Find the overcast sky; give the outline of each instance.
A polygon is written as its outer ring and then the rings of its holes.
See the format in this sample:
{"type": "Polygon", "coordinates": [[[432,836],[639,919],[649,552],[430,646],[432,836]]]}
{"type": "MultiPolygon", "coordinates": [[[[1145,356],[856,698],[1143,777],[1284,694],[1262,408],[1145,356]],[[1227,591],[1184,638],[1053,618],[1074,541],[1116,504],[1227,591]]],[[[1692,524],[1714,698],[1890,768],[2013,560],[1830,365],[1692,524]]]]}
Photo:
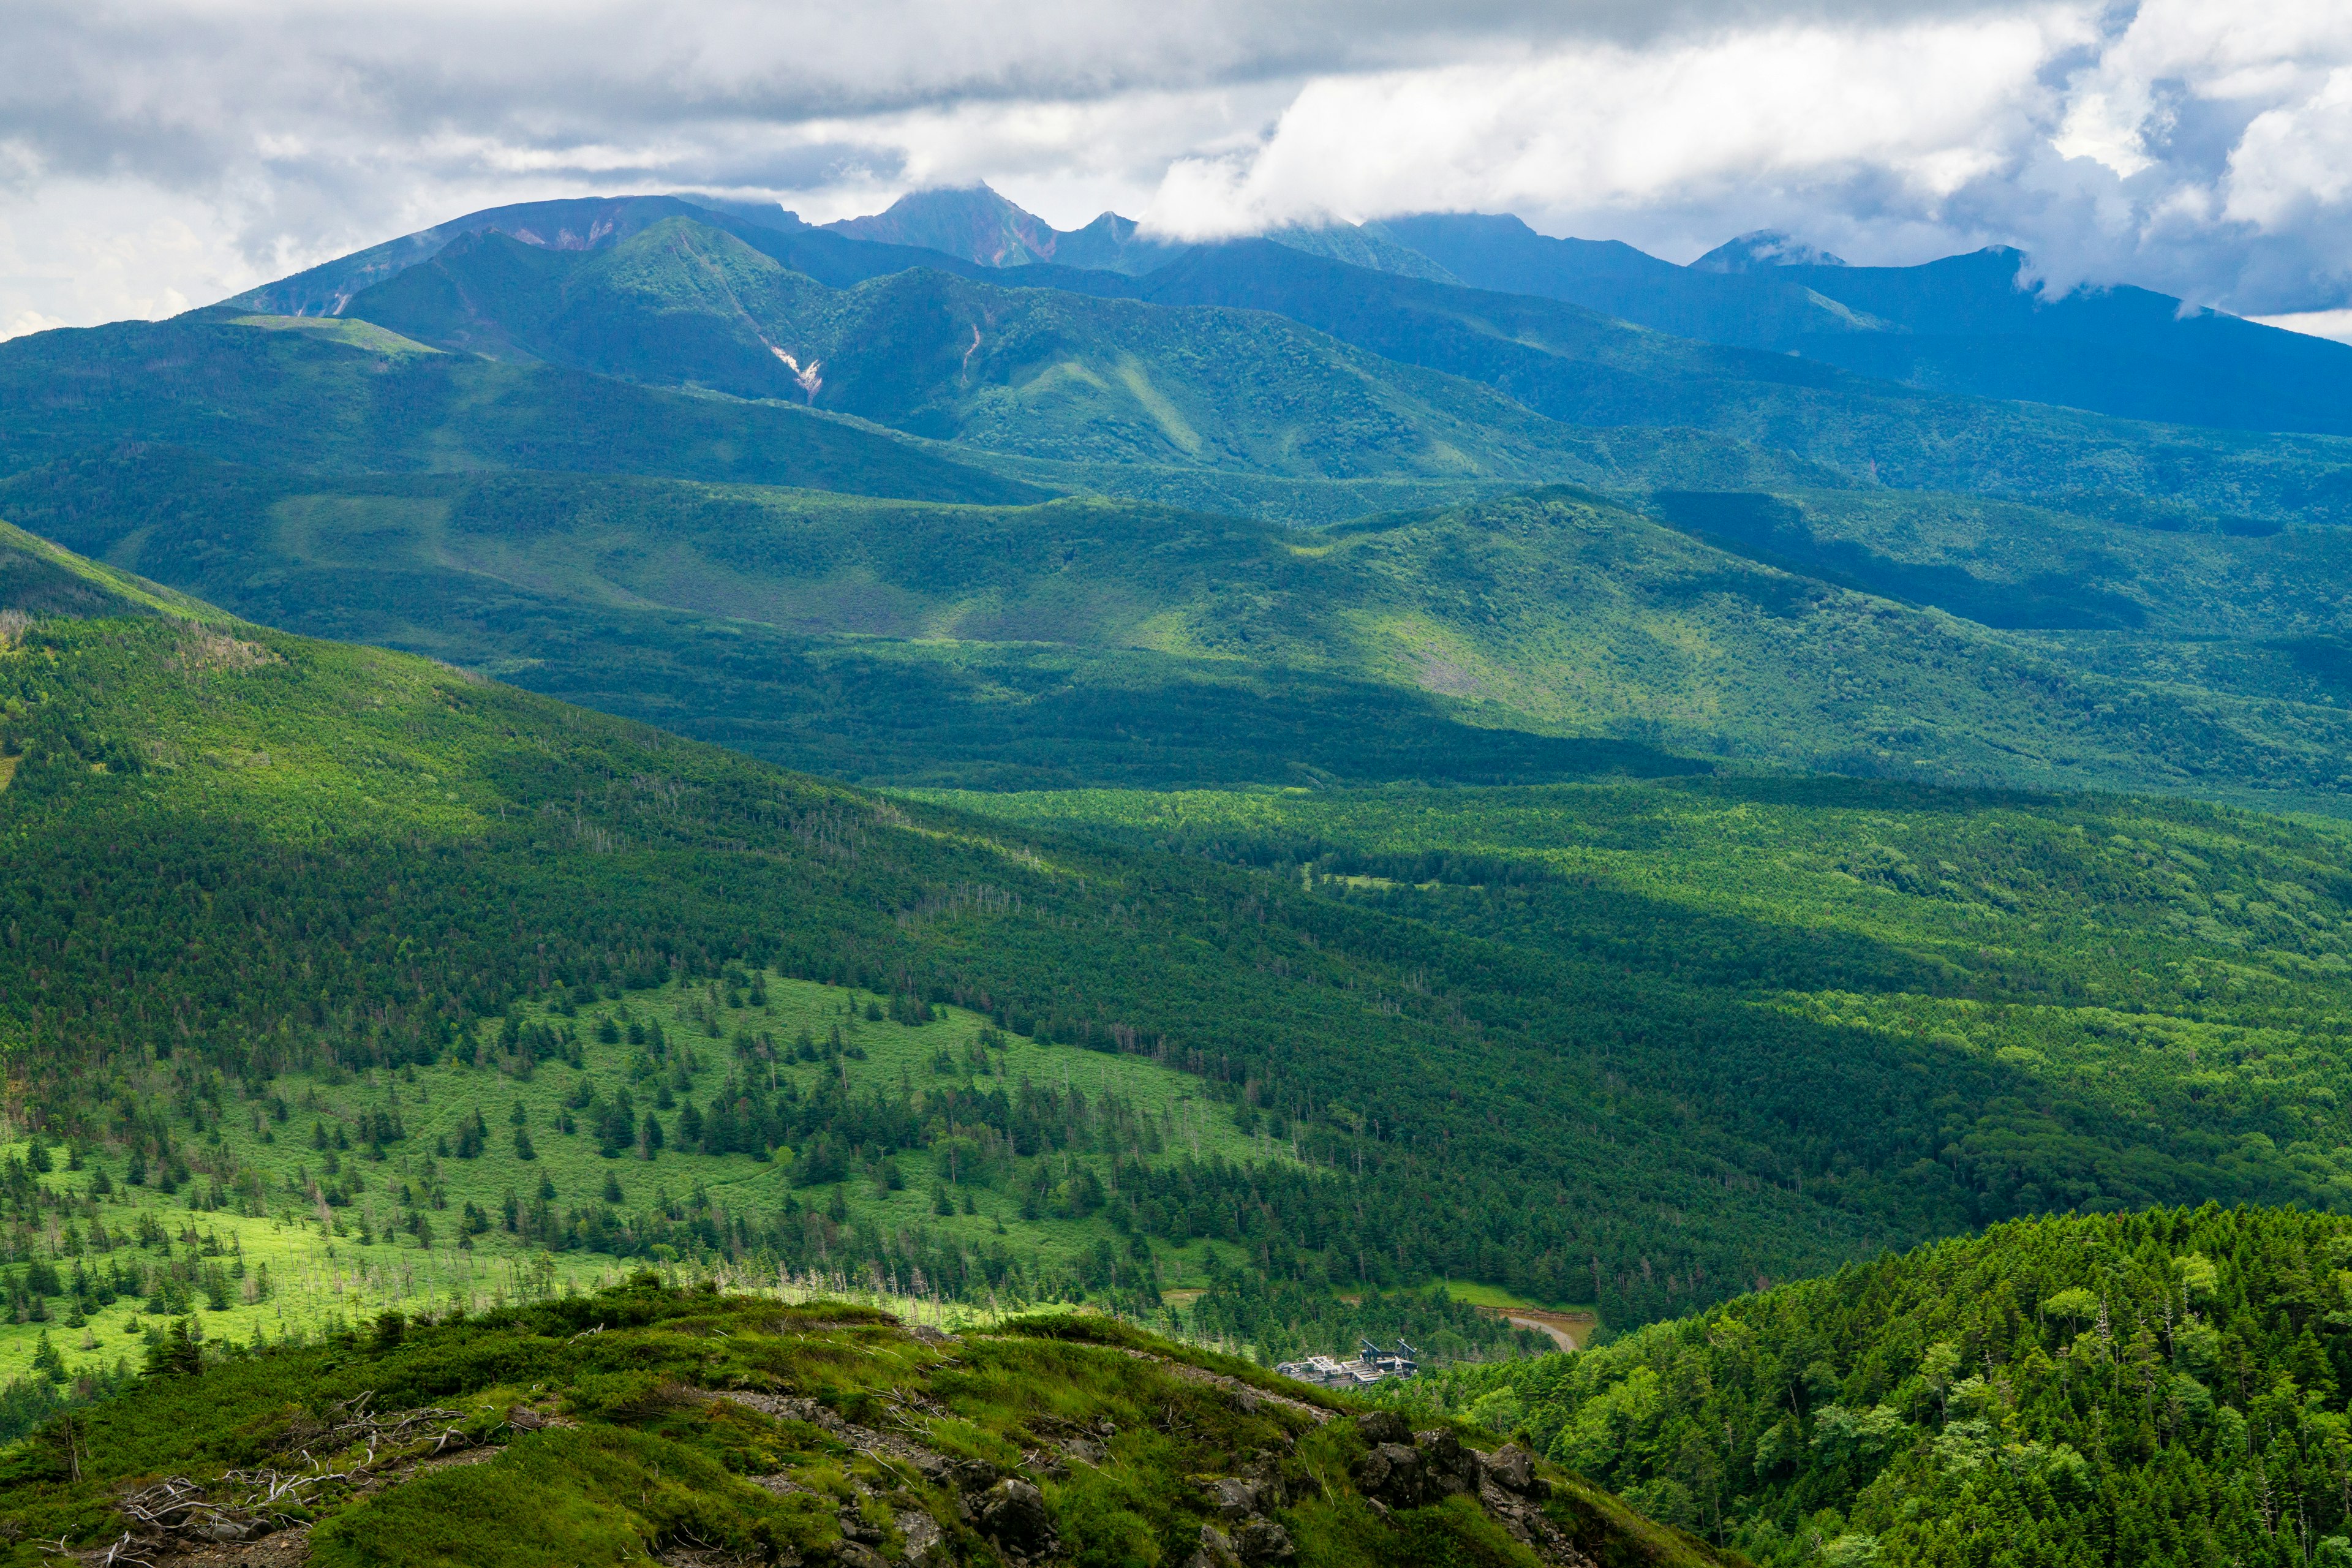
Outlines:
{"type": "Polygon", "coordinates": [[[1435,208],[1517,212],[1547,233],[1621,238],[1682,261],[1743,230],[1777,226],[1858,262],[1910,262],[1998,241],[2030,250],[2051,283],[2131,281],[2254,316],[2352,307],[2352,6],[2342,0],[2160,0],[2120,5],[1580,0],[890,0],[784,5],[413,0],[403,5],[12,0],[0,36],[0,335],[179,310],[482,205],[560,195],[698,189],[778,199],[815,221],[877,209],[907,188],[982,180],[1065,227],[1109,206],[1184,237],[1435,208]]]}

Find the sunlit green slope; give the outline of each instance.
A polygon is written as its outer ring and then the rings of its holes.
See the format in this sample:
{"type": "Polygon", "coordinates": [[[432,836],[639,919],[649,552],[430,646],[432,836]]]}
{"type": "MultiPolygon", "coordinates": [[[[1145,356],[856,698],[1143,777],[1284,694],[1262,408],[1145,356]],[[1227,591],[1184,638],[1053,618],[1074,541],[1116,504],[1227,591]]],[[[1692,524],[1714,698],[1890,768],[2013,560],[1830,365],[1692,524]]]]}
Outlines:
{"type": "Polygon", "coordinates": [[[0,395],[10,413],[0,423],[0,468],[9,470],[148,443],[194,448],[217,458],[309,473],[530,468],[795,483],[860,493],[988,502],[1035,499],[1042,493],[883,433],[782,407],[688,395],[539,365],[508,365],[440,352],[359,321],[212,314],[36,334],[0,345],[0,395]]]}
{"type": "Polygon", "coordinates": [[[420,476],[318,481],[154,453],[52,467],[0,484],[0,510],[68,543],[293,629],[404,647],[793,765],[861,779],[951,785],[1433,780],[1517,782],[1675,766],[1640,747],[1728,761],[1962,782],[2176,789],[2326,806],[2352,769],[2352,725],[2308,665],[2326,581],[2345,572],[2321,535],[2148,534],[2140,556],[1969,498],[1865,499],[1849,491],[1798,492],[1818,531],[1768,526],[1792,500],[1669,490],[1644,501],[1684,531],[1586,494],[1559,491],[1306,531],[1149,505],[1075,499],[1017,510],[898,503],[761,488],[543,476],[420,476]],[[2235,644],[2185,641],[2192,598],[2237,616],[2235,644]],[[2301,653],[2261,646],[2298,623],[2250,602],[2287,592],[2306,601],[2301,653]],[[1979,542],[1962,560],[1912,543],[1938,529],[1979,542]],[[2136,558],[2147,564],[2113,586],[2091,567],[2136,558]],[[2096,631],[2121,605],[2142,627],[2096,631]],[[2038,616],[2084,635],[2029,631],[2038,616]],[[2201,649],[2186,670],[2160,656],[2201,649]]]}
{"type": "Polygon", "coordinates": [[[652,1561],[1006,1564],[1042,1560],[1415,1565],[1472,1562],[1507,1568],[1591,1562],[1691,1568],[1722,1560],[1695,1539],[1641,1519],[1601,1490],[1453,1422],[1414,1435],[1386,1412],[1354,1418],[1335,1397],[1095,1318],[1027,1318],[951,1335],[834,1300],[789,1305],[754,1295],[668,1289],[649,1274],[616,1289],[476,1314],[383,1318],[363,1331],[265,1350],[181,1342],[158,1351],[158,1372],[127,1395],[0,1455],[0,1515],[17,1527],[0,1545],[0,1562],[32,1564],[74,1546],[152,1555],[222,1547],[270,1562],[493,1568],[652,1561]],[[203,1506],[135,1521],[165,1498],[203,1506]],[[177,1495],[143,1489],[168,1473],[177,1495]]]}
{"type": "MultiPolygon", "coordinates": [[[[1628,994],[1613,975],[1517,957],[1383,918],[1339,920],[1304,891],[1221,868],[989,826],[956,814],[900,805],[474,679],[408,656],[156,617],[33,621],[0,657],[11,783],[1,795],[0,1025],[26,1097],[52,1131],[164,1159],[232,1117],[246,1124],[287,1072],[393,1071],[482,1056],[519,1069],[507,1009],[724,980],[730,963],[971,1011],[1069,1057],[1078,1086],[1094,1052],[1147,1057],[1186,1073],[1234,1127],[1290,1151],[1244,1167],[1175,1150],[1186,1185],[1172,1198],[1132,1185],[1105,1213],[1157,1241],[1222,1240],[1226,1261],[1295,1294],[1248,1333],[1265,1342],[1324,1311],[1331,1286],[1494,1276],[1551,1299],[1573,1299],[1595,1256],[1633,1258],[1648,1240],[1632,1217],[1645,1202],[1689,1207],[1793,1127],[1755,1130],[1695,1158],[1693,1110],[1654,1086],[1635,1091],[1607,1136],[1554,1137],[1562,1110],[1604,1092],[1590,1042],[1635,1040],[1637,1056],[1703,1028],[1769,1055],[1809,1048],[1815,1025],[1724,1016],[1700,994],[1628,994]]],[[[1728,1191],[1677,1268],[1722,1279],[1832,1262],[1911,1222],[1891,1215],[1835,1215],[1759,1180],[1728,1191]]],[[[940,1163],[946,1125],[899,1109],[856,1133],[845,1181],[896,1152],[940,1163]]],[[[761,1122],[770,1154],[826,1123],[761,1122]]],[[[218,1174],[233,1189],[248,1163],[225,1147],[218,1174]]]]}

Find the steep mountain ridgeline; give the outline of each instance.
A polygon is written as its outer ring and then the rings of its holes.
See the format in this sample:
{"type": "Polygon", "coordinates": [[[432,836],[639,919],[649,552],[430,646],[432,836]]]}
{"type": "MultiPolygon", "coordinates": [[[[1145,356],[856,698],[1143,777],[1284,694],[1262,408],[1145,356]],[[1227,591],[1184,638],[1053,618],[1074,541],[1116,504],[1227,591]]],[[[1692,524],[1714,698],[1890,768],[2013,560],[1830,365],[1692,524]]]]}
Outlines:
{"type": "Polygon", "coordinates": [[[777,205],[707,196],[641,195],[560,199],[488,208],[364,249],[221,301],[234,313],[319,317],[340,317],[356,294],[426,261],[452,244],[489,231],[509,237],[527,245],[559,251],[595,250],[616,245],[656,223],[679,216],[725,230],[803,273],[836,287],[918,265],[979,274],[983,269],[935,250],[874,240],[854,239],[806,224],[777,205]]]}
{"type": "MultiPolygon", "coordinates": [[[[812,227],[776,206],[696,195],[583,198],[488,209],[374,247],[237,297],[229,304],[271,314],[339,314],[362,289],[394,277],[467,237],[490,232],[559,252],[607,248],[665,219],[680,218],[727,231],[793,268],[836,287],[917,266],[1097,291],[1126,287],[1095,273],[1164,276],[1149,287],[1198,287],[1183,271],[1222,269],[1220,256],[1267,247],[1390,276],[1561,302],[1687,340],[1790,355],[1926,390],[2080,408],[2129,419],[2236,429],[2352,435],[2343,385],[2352,350],[2122,284],[2052,291],[2022,253],[1998,246],[1913,267],[1853,267],[1779,233],[1746,235],[1684,267],[1615,242],[1543,237],[1511,216],[1429,213],[1366,223],[1288,227],[1227,246],[1191,247],[1140,231],[1134,221],[1108,212],[1079,230],[1060,231],[984,186],[910,192],[885,213],[812,227]]],[[[1244,263],[1264,283],[1265,258],[1244,263]]]]}
{"type": "Polygon", "coordinates": [[[1360,353],[1268,314],[1166,310],[1052,289],[992,288],[926,268],[830,290],[722,230],[673,219],[608,249],[584,254],[549,252],[490,232],[459,243],[352,301],[347,314],[446,347],[525,353],[601,373],[796,401],[982,448],[1063,460],[1177,464],[1336,479],[1394,472],[1431,478],[1600,478],[1590,441],[1485,388],[1360,353]]]}
{"type": "Polygon", "coordinates": [[[2346,1388],[2352,1381],[2352,1233],[2340,1216],[2208,1206],[2021,1222],[1747,1298],[1579,1355],[1446,1373],[1413,1388],[1413,1398],[1529,1436],[1560,1463],[1622,1492],[1647,1512],[1731,1545],[1759,1563],[2191,1564],[2221,1562],[2301,1567],[2352,1555],[2346,1388]]]}

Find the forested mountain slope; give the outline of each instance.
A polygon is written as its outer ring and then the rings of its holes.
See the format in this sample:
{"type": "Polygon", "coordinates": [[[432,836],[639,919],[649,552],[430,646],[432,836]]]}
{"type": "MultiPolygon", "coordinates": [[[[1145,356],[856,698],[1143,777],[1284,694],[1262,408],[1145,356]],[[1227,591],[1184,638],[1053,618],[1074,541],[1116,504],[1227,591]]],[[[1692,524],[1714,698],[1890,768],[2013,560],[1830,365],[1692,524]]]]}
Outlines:
{"type": "Polygon", "coordinates": [[[2346,1388],[2352,1373],[2352,1233],[2340,1216],[2208,1206],[2021,1222],[1760,1294],[1580,1354],[1447,1373],[1412,1391],[1416,1398],[1470,1413],[1497,1430],[1524,1430],[1556,1460],[1768,1565],[1804,1563],[2306,1565],[2352,1559],[2346,1388]]]}
{"type": "Polygon", "coordinates": [[[608,249],[584,254],[549,252],[491,232],[465,240],[351,301],[347,314],[446,348],[528,356],[634,379],[706,385],[741,395],[795,399],[919,434],[1034,457],[1110,463],[1171,463],[1334,478],[1392,471],[1429,478],[1595,476],[1590,438],[1559,427],[1486,389],[1351,351],[1267,314],[1163,310],[1055,289],[1005,289],[961,280],[943,271],[915,268],[843,290],[827,289],[719,229],[673,219],[608,249]]]}
{"type": "MultiPolygon", "coordinates": [[[[1252,1192],[1241,1259],[1289,1281],[1546,1270],[1545,1294],[1574,1292],[1596,1253],[1637,1255],[1649,1194],[1688,1208],[1721,1184],[1733,1146],[1693,1167],[1673,1098],[1637,1089],[1643,1125],[1566,1142],[1535,1132],[1598,1081],[1580,1036],[1645,1055],[1684,1037],[1714,1005],[1697,993],[1629,999],[1614,975],[1518,958],[1381,917],[1360,920],[1244,873],[1050,838],[1033,841],[877,800],[394,655],[153,618],[34,622],[0,664],[13,781],[0,801],[8,876],[0,1002],[27,1093],[64,1131],[152,1143],[150,1114],[213,1085],[250,1100],[278,1073],[303,1066],[385,1070],[474,1053],[514,1002],[716,979],[729,963],[965,1005],[1063,1049],[1139,1053],[1197,1074],[1223,1113],[1295,1144],[1304,1164],[1201,1170],[1204,1216],[1252,1192]]],[[[1712,1204],[1720,1222],[1684,1267],[1723,1279],[1849,1256],[1880,1219],[1833,1215],[1759,1179],[1712,1204]]],[[[1765,1056],[1808,1048],[1811,1024],[1722,1017],[1765,1056]]],[[[916,1130],[860,1134],[866,1159],[933,1139],[916,1130]]],[[[1192,1228],[1185,1210],[1129,1221],[1192,1228]]]]}
{"type": "Polygon", "coordinates": [[[1043,492],[884,433],[813,416],[787,406],[689,395],[540,364],[502,364],[471,355],[450,355],[352,319],[196,317],[33,334],[0,345],[0,386],[11,416],[0,422],[0,466],[11,470],[118,447],[127,440],[196,448],[214,458],[298,472],[530,468],[795,483],[861,493],[968,500],[1037,500],[1043,492]]]}
{"type": "MultiPolygon", "coordinates": [[[[1933,377],[1916,387],[1844,371],[1815,358],[1667,336],[1557,300],[1383,273],[1264,240],[1197,248],[1140,279],[1015,268],[1007,279],[1189,305],[1272,310],[1378,354],[1490,384],[1548,416],[1578,426],[1685,425],[1823,466],[1853,486],[1973,491],[2016,500],[2102,509],[2126,497],[2155,499],[2214,516],[2339,521],[2349,447],[2327,436],[2274,437],[2195,427],[2194,409],[2173,413],[2177,424],[2136,423],[2042,404],[2000,401],[1933,377]]],[[[2293,335],[2238,322],[2249,331],[2309,344],[2293,335]]],[[[2188,379],[2205,385],[2212,379],[2201,365],[2188,379]]]]}
{"type": "MultiPolygon", "coordinates": [[[[1916,1134],[1927,1160],[1890,1171],[1889,1196],[1916,1203],[1961,1180],[1977,1225],[2008,1213],[2255,1195],[2291,1169],[2302,1202],[2337,1208],[2352,1194],[2340,1106],[2352,1088],[2338,1043],[2348,1011],[2340,832],[2177,804],[1933,792],[1835,783],[1714,778],[1480,791],[1089,792],[955,796],[961,805],[1024,828],[1063,826],[1133,845],[1257,868],[1273,881],[1302,880],[1327,900],[1531,952],[1616,964],[1832,1026],[1846,1050],[1912,1050],[1919,1097],[1848,1118],[1851,1147],[1916,1134]],[[2002,1085],[1978,1109],[1946,1121],[1935,1096],[1989,1068],[2002,1085]],[[2135,1150],[2122,1156],[2100,1131],[2127,1127],[2135,1150]]],[[[1842,1154],[1827,1151],[1801,1184],[1814,1196],[1849,1180],[1842,1154]]],[[[1822,1081],[1810,1063],[1753,1093],[1802,1095],[1822,1081]]]]}
{"type": "MultiPolygon", "coordinates": [[[[1620,828],[1643,842],[1685,789],[1716,791],[1738,821],[1787,795],[1796,813],[1776,831],[1847,837],[1879,816],[1936,831],[1809,869],[1824,889],[1884,889],[1932,921],[1816,935],[1760,893],[1659,895],[1611,871],[1529,864],[1503,846],[1453,868],[1371,875],[1437,885],[1356,901],[1301,875],[1290,832],[1224,866],[1154,830],[1132,847],[876,799],[394,655],[155,617],[31,623],[0,663],[13,781],[0,801],[8,849],[0,997],[28,1092],[69,1132],[154,1144],[157,1107],[181,1107],[173,1141],[202,1131],[206,1094],[266,1099],[275,1073],[499,1061],[507,1010],[763,973],[960,1005],[1083,1062],[1089,1048],[1186,1069],[1234,1125],[1294,1145],[1296,1162],[1195,1169],[1182,1206],[1114,1205],[1146,1236],[1223,1237],[1255,1284],[1223,1310],[1244,1337],[1333,1284],[1478,1277],[1558,1302],[1592,1296],[1615,1321],[2060,1201],[2142,1202],[2213,1193],[2336,1203],[2329,1056],[2344,907],[2331,833],[2189,805],[2053,801],[1849,784],[1657,784],[1620,828]],[[2107,1088],[2062,1064],[2109,1039],[2158,1073],[2107,1088]],[[2188,1054],[2111,1016],[2135,1005],[2179,1015],[2188,1054]]],[[[856,1134],[864,1154],[947,1159],[921,1120],[856,1134]]],[[[1438,795],[1415,812],[1454,846],[1485,805],[1438,795]]],[[[1693,862],[1667,838],[1654,868],[1671,881],[1693,862]]],[[[1066,825],[1123,831],[1117,815],[1079,811],[1066,825]]]]}
{"type": "MultiPolygon", "coordinates": [[[[1803,575],[1809,571],[1986,616],[2032,609],[2000,563],[1908,568],[1858,549],[1825,566],[1765,552],[1765,565],[1717,549],[1727,507],[1790,501],[1670,492],[1653,505],[1705,531],[1697,541],[1587,494],[1557,491],[1309,532],[1144,505],[1075,499],[1019,510],[874,502],[801,491],[551,475],[297,478],[152,452],[55,466],[0,482],[0,515],[292,630],[402,647],[789,764],[872,782],[1002,785],[1431,780],[1496,783],[1696,767],[1650,752],[1975,782],[2169,788],[2304,804],[2335,799],[2352,742],[2332,686],[2273,648],[2292,620],[2250,613],[2239,631],[2254,667],[2235,672],[2203,641],[2204,691],[2155,670],[2102,669],[2075,646],[2037,646],[1803,575]]],[[[2153,598],[2177,635],[2197,631],[2186,605],[2269,578],[2225,569],[2311,533],[2269,542],[2162,534],[2153,598]]],[[[2077,583],[2042,590],[2040,624],[2081,625],[2142,610],[2141,599],[2077,583]]],[[[1863,497],[1806,491],[1803,514],[1874,521],[1863,497]]],[[[2308,554],[2313,599],[2347,563],[2308,554]]]]}
{"type": "Polygon", "coordinates": [[[2271,437],[2118,421],[2063,409],[1923,392],[1783,354],[1718,347],[1639,330],[1570,305],[1370,271],[1265,241],[1197,248],[1142,278],[1038,266],[1003,269],[1004,289],[917,268],[838,290],[821,287],[733,235],[680,217],[593,253],[551,252],[487,231],[352,300],[349,314],[447,348],[531,355],[622,376],[793,399],[994,451],[1099,464],[1161,464],[1332,478],[1397,472],[1428,479],[1522,476],[1689,488],[1666,471],[1626,475],[1575,427],[1683,426],[1846,484],[1969,491],[2100,509],[2138,496],[2219,517],[2335,519],[2352,465],[2352,447],[2323,437],[2271,437]],[[1314,330],[1305,335],[1240,312],[1266,312],[1314,330]],[[1175,309],[1139,311],[1122,298],[1175,309]]]}
{"type": "MultiPolygon", "coordinates": [[[[985,191],[909,197],[939,223],[810,228],[787,214],[633,197],[625,220],[566,213],[593,241],[583,249],[534,229],[519,210],[495,209],[404,240],[319,270],[320,278],[382,278],[392,291],[369,309],[446,318],[456,294],[470,296],[459,314],[546,316],[547,308],[513,298],[514,275],[585,278],[645,292],[646,268],[614,266],[610,252],[642,246],[647,226],[702,232],[698,250],[716,255],[720,238],[836,288],[916,268],[1079,292],[1273,310],[1389,358],[1486,382],[1551,417],[1585,425],[1691,425],[1832,467],[1853,482],[1988,491],[2018,499],[2158,497],[2225,516],[2334,515],[2345,455],[2330,444],[2222,434],[2223,429],[2342,433],[2343,371],[2352,349],[2206,312],[2181,317],[2173,301],[2129,289],[2081,290],[2053,300],[2016,286],[2020,258],[1990,252],[1914,268],[1760,266],[1738,271],[1677,268],[1622,246],[1542,238],[1511,219],[1438,216],[1179,250],[1073,245],[1066,258],[1028,216],[985,191]],[[1013,246],[1031,266],[977,265],[966,256],[1011,257],[952,238],[971,225],[1032,237],[1013,246]],[[867,232],[937,239],[948,251],[847,237],[867,232]],[[438,264],[471,280],[411,279],[407,268],[438,264]],[[2068,406],[2158,424],[2136,426],[2073,414],[2068,406]],[[1625,319],[1679,335],[1627,331],[1625,319]]],[[[740,333],[741,303],[729,300],[698,327],[670,310],[660,346],[636,341],[625,321],[589,330],[603,342],[556,343],[563,356],[620,371],[794,393],[793,378],[740,333]]],[[[239,299],[246,308],[322,309],[316,289],[297,279],[239,299]]],[[[868,376],[863,411],[897,424],[905,396],[877,398],[868,376]]],[[[488,342],[539,330],[527,319],[488,328],[488,342]]],[[[682,292],[674,278],[651,287],[672,308],[682,292]]],[[[352,290],[337,281],[338,310],[354,310],[352,290]]]]}

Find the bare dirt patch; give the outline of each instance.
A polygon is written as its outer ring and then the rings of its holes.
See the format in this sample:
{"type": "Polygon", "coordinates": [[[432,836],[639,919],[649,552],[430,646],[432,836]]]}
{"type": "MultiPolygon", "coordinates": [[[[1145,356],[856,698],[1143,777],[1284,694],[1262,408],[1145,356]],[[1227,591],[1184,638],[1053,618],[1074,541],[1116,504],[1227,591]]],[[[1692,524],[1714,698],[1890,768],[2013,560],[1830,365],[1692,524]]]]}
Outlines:
{"type": "Polygon", "coordinates": [[[1562,1351],[1572,1352],[1580,1349],[1599,1324],[1595,1314],[1580,1312],[1560,1312],[1531,1308],[1495,1308],[1480,1307],[1481,1314],[1500,1319],[1517,1327],[1544,1333],[1562,1351]]]}

